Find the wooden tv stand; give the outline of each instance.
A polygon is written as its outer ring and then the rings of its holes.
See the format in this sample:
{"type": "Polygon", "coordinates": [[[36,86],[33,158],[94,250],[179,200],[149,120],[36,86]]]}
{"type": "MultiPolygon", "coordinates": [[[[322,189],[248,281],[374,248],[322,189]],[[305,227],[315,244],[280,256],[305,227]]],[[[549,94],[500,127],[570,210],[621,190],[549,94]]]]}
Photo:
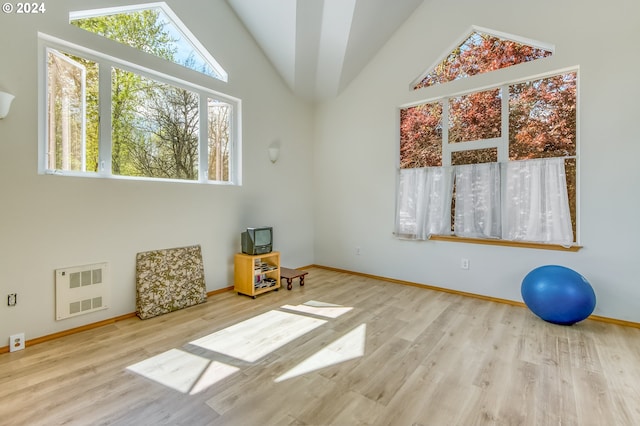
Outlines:
{"type": "Polygon", "coordinates": [[[242,253],[236,253],[234,260],[234,290],[239,294],[244,294],[255,298],[259,294],[265,293],[273,290],[277,290],[281,287],[280,272],[280,253],[276,251],[257,255],[250,255],[242,253]]]}

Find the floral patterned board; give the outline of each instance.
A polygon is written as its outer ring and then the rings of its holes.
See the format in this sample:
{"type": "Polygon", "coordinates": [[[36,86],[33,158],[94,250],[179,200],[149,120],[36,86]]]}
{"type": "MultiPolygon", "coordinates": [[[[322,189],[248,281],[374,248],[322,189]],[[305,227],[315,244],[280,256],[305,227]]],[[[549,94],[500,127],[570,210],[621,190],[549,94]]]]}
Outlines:
{"type": "Polygon", "coordinates": [[[206,302],[206,287],[204,277],[204,270],[200,245],[159,250],[138,253],[136,257],[136,308],[137,314],[142,320],[170,312],[201,303],[206,302]]]}

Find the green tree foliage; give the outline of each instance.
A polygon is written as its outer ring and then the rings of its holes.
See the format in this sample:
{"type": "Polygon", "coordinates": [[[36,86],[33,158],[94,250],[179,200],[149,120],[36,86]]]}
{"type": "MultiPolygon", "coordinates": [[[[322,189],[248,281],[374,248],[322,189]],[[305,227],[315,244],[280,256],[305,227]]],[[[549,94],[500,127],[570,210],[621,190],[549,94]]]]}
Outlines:
{"type": "Polygon", "coordinates": [[[115,174],[136,175],[130,156],[130,148],[141,135],[137,134],[134,125],[137,107],[140,98],[145,96],[142,76],[113,67],[111,79],[112,86],[111,101],[112,129],[111,134],[112,150],[112,172],[115,174]]]}
{"type": "MultiPolygon", "coordinates": [[[[157,99],[160,84],[134,73],[113,67],[111,76],[112,86],[111,108],[112,114],[112,173],[117,174],[140,176],[184,178],[193,178],[193,171],[186,172],[184,164],[190,161],[186,158],[180,158],[178,162],[169,166],[165,161],[152,165],[147,159],[155,157],[154,146],[139,120],[143,117],[150,121],[165,120],[167,116],[177,117],[179,114],[168,114],[156,105],[150,111],[140,111],[140,105],[150,105],[148,99],[157,99]],[[159,117],[152,117],[149,113],[157,113],[159,117]],[[145,146],[148,151],[144,152],[145,146]]],[[[145,10],[126,14],[119,14],[85,18],[71,21],[76,26],[126,44],[140,50],[172,61],[176,50],[173,40],[156,10],[145,10]]],[[[189,157],[190,148],[175,151],[189,157]]],[[[96,84],[90,83],[97,95],[97,80],[96,84]]],[[[167,107],[174,107],[178,104],[169,102],[167,107]]],[[[197,112],[197,101],[194,108],[197,112]]]]}
{"type": "Polygon", "coordinates": [[[128,45],[139,50],[167,59],[172,60],[176,50],[174,40],[165,27],[165,23],[161,20],[159,10],[149,9],[123,14],[123,13],[84,18],[71,21],[71,24],[83,29],[105,37],[128,45]]]}
{"type": "Polygon", "coordinates": [[[86,70],[86,97],[85,99],[86,113],[86,171],[90,171],[97,172],[99,167],[99,113],[98,66],[95,62],[83,58],[73,57],[73,59],[82,64],[86,70]]]}
{"type": "MultiPolygon", "coordinates": [[[[49,54],[49,112],[50,120],[49,165],[50,169],[82,170],[86,156],[86,171],[98,171],[100,166],[99,151],[100,103],[110,102],[111,114],[111,173],[118,175],[196,180],[199,176],[199,113],[200,101],[197,93],[151,79],[140,74],[116,67],[111,68],[111,96],[110,100],[100,99],[98,64],[88,59],[65,54],[66,58],[49,54]],[[86,145],[82,143],[82,104],[86,107],[85,122],[86,145]],[[87,88],[82,100],[83,87],[87,88]]],[[[195,70],[204,67],[193,52],[185,56],[180,50],[178,40],[173,37],[166,18],[160,8],[118,14],[74,19],[71,23],[81,28],[176,63],[176,56],[180,56],[180,64],[195,70]]],[[[209,177],[224,181],[229,180],[230,105],[209,99],[208,123],[209,147],[209,177]]]]}
{"type": "MultiPolygon", "coordinates": [[[[164,28],[164,23],[160,21],[158,10],[144,10],[127,14],[118,14],[84,18],[71,21],[72,24],[86,30],[126,44],[142,51],[168,59],[172,59],[175,52],[173,40],[164,28]]],[[[112,73],[112,170],[114,174],[122,174],[131,169],[129,154],[129,146],[122,142],[136,137],[130,134],[134,130],[131,124],[131,120],[135,115],[135,110],[137,103],[137,92],[141,90],[141,82],[140,77],[132,73],[126,73],[115,67],[112,73]]],[[[89,76],[87,85],[92,91],[87,91],[87,97],[97,97],[98,82],[97,74],[89,76]]]]}

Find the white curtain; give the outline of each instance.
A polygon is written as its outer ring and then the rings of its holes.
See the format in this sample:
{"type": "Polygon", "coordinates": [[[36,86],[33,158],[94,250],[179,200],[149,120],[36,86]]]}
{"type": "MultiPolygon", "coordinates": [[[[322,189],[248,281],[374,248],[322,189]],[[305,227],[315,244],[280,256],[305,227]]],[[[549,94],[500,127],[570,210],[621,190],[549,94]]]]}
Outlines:
{"type": "Polygon", "coordinates": [[[398,237],[423,240],[428,239],[431,234],[437,234],[442,235],[451,233],[450,226],[451,204],[453,180],[453,169],[449,167],[430,167],[426,168],[400,169],[398,188],[398,197],[396,205],[396,216],[395,233],[398,237]]]}
{"type": "Polygon", "coordinates": [[[567,191],[564,159],[560,158],[541,159],[509,162],[505,164],[505,185],[503,223],[503,239],[551,243],[569,246],[573,243],[573,235],[567,191]]]}
{"type": "Polygon", "coordinates": [[[463,237],[480,238],[501,238],[501,184],[499,163],[482,163],[457,166],[455,168],[455,207],[454,230],[455,235],[463,237]]]}

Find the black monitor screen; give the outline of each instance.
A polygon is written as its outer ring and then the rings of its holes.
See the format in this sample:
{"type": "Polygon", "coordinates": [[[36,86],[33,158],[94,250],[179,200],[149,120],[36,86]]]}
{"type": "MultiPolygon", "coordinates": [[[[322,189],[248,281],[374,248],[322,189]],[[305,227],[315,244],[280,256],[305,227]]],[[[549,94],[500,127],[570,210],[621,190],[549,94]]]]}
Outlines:
{"type": "Polygon", "coordinates": [[[255,238],[254,245],[257,246],[261,246],[271,244],[271,230],[269,229],[256,229],[255,232],[255,238]]]}

